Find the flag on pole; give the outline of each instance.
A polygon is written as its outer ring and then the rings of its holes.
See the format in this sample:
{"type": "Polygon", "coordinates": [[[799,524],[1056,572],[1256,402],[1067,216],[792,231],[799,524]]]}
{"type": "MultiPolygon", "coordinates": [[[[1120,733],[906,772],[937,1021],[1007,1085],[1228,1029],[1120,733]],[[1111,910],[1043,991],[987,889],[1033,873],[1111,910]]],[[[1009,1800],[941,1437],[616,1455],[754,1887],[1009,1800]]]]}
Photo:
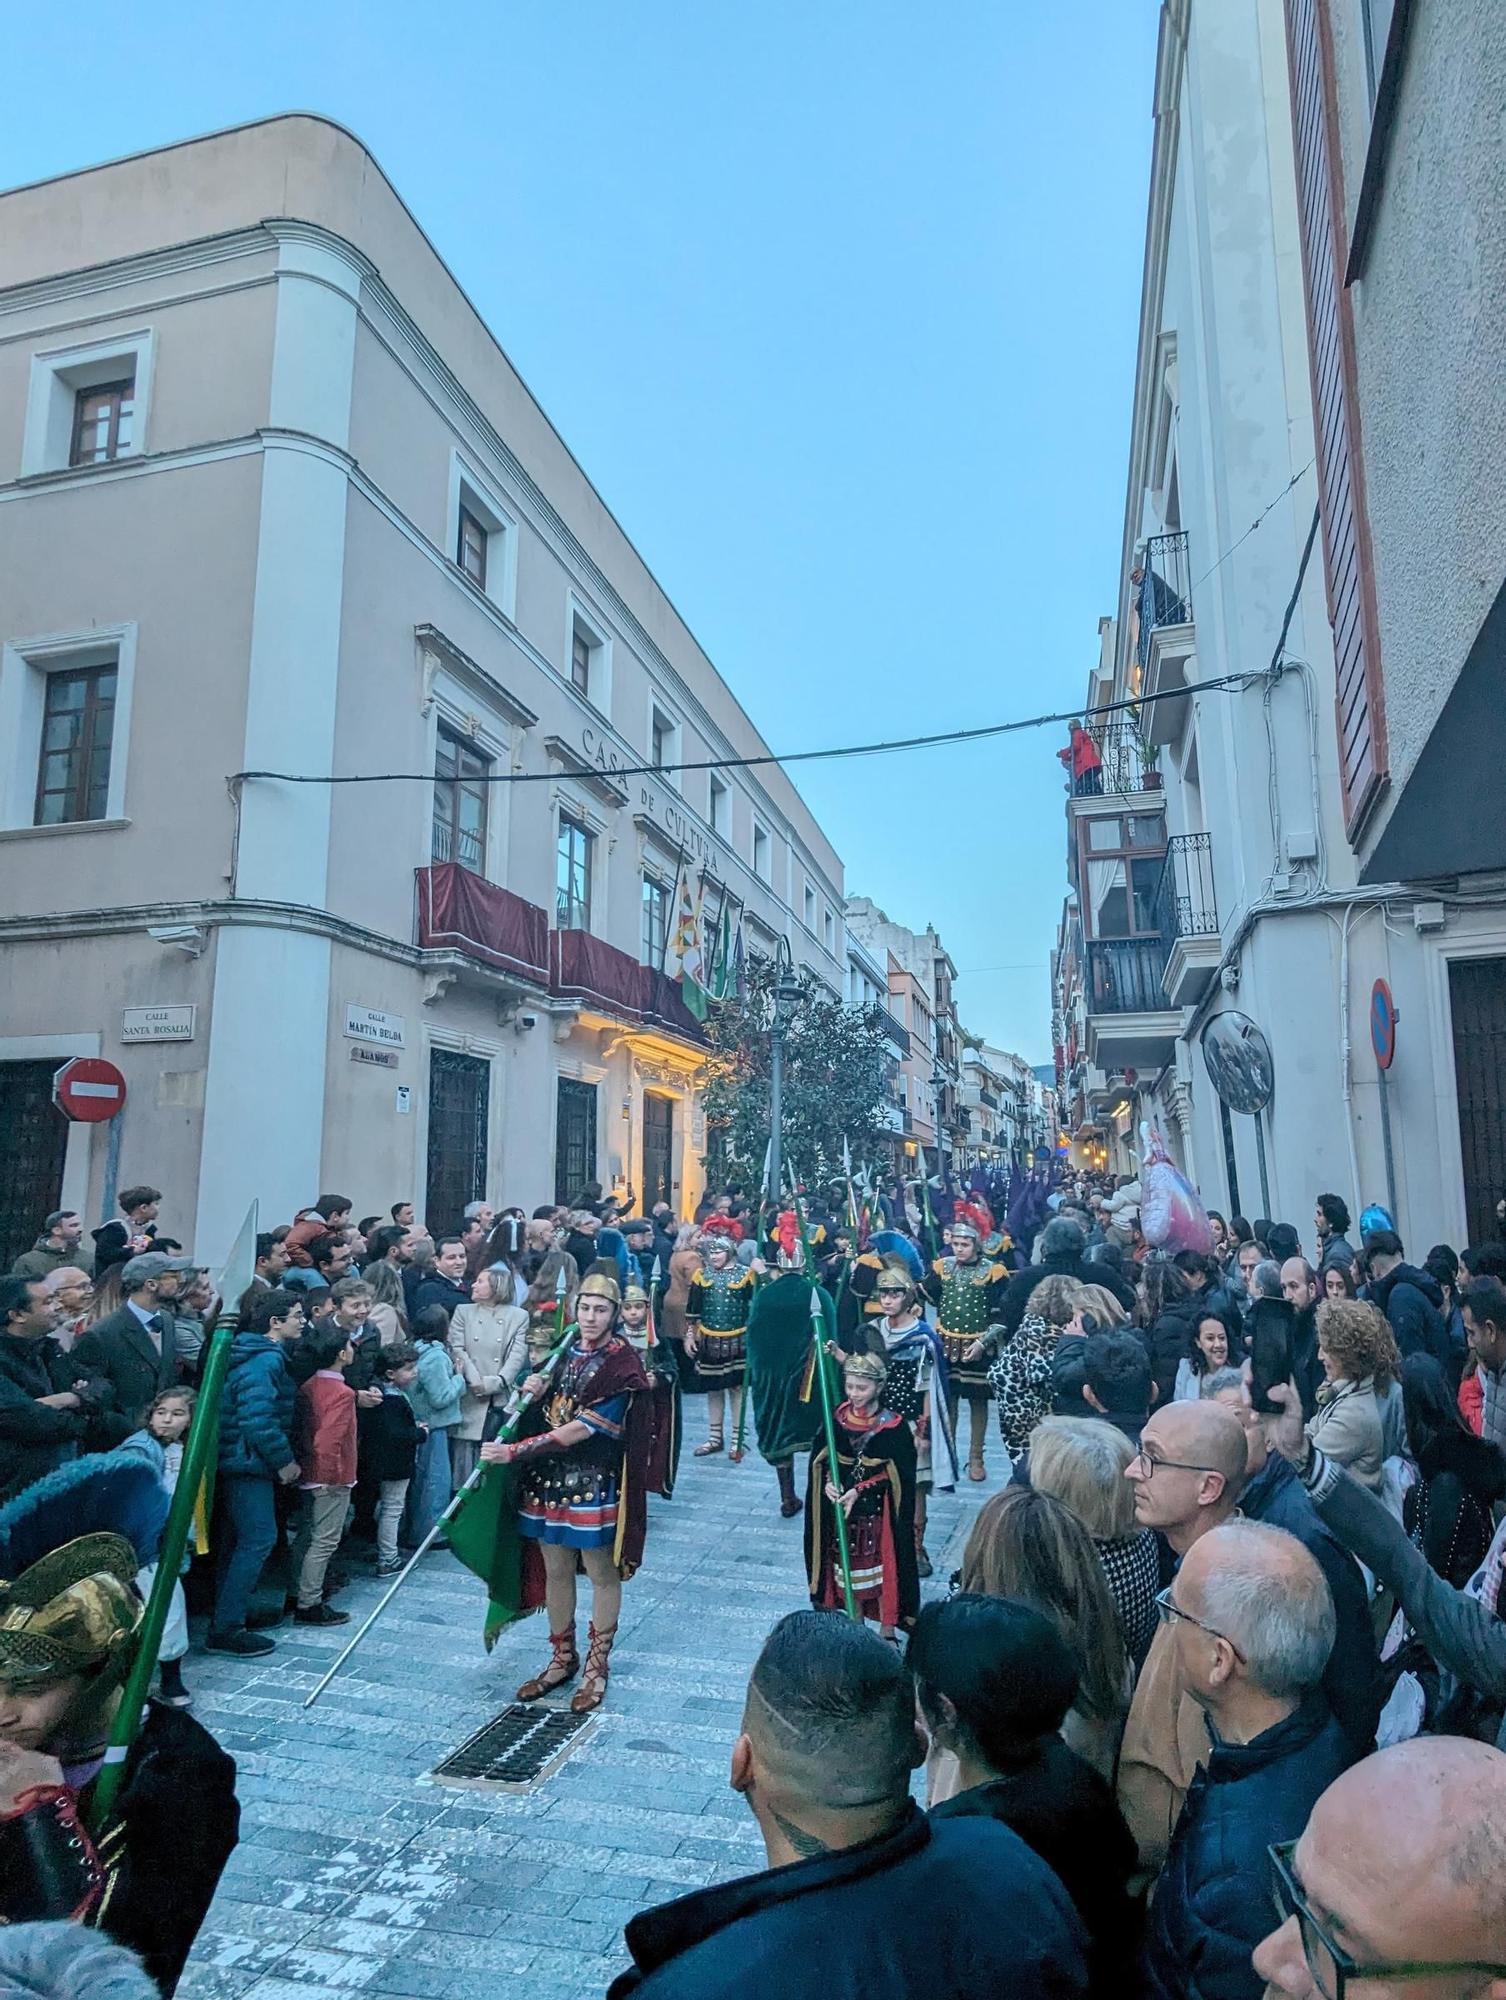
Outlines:
{"type": "Polygon", "coordinates": [[[679,981],[686,1006],[699,1021],[706,1018],[708,1003],[702,933],[702,912],[704,897],[704,880],[693,890],[688,866],[683,857],[677,881],[675,926],[668,956],[673,966],[673,976],[679,981]]]}
{"type": "Polygon", "coordinates": [[[710,996],[717,1000],[724,1000],[733,994],[731,908],[731,893],[724,889],[722,894],[716,939],[712,954],[709,984],[710,996]]]}
{"type": "Polygon", "coordinates": [[[737,927],[732,941],[730,967],[730,983],[725,997],[734,998],[740,997],[744,989],[745,963],[744,906],[739,904],[737,927]]]}

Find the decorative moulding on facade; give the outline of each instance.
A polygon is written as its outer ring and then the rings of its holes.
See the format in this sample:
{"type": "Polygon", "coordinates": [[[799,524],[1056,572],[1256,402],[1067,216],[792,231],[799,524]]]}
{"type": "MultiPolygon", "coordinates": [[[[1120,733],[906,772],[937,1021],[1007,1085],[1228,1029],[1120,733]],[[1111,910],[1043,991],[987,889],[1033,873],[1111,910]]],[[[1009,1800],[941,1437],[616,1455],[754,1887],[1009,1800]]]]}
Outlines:
{"type": "Polygon", "coordinates": [[[1189,687],[1196,681],[1196,627],[1191,621],[1182,624],[1158,625],[1150,634],[1141,707],[1146,735],[1152,743],[1164,746],[1179,743],[1190,717],[1189,687]]]}
{"type": "Polygon", "coordinates": [[[436,626],[424,622],[414,628],[422,668],[425,705],[432,699],[435,671],[441,666],[455,678],[482,695],[514,726],[525,730],[537,725],[539,717],[494,675],[462,649],[436,626]]]}
{"type": "Polygon", "coordinates": [[[622,781],[588,761],[577,748],[557,734],[544,738],[544,747],[547,753],[567,773],[613,807],[627,804],[629,793],[622,781]]]}

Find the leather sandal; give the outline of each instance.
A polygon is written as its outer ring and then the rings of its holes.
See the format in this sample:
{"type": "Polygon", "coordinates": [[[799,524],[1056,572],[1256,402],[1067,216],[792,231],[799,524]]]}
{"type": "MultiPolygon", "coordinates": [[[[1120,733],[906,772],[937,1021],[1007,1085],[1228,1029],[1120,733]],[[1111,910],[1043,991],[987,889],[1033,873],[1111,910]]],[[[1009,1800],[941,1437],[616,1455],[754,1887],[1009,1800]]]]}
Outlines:
{"type": "Polygon", "coordinates": [[[724,1433],[719,1429],[714,1429],[703,1443],[694,1449],[693,1456],[699,1458],[721,1454],[725,1449],[724,1433]]]}
{"type": "Polygon", "coordinates": [[[604,1700],[609,1677],[609,1658],[618,1628],[614,1626],[600,1633],[592,1622],[589,1628],[589,1640],[585,1674],[580,1688],[570,1702],[571,1712],[578,1714],[587,1713],[599,1707],[604,1700]]]}
{"type": "Polygon", "coordinates": [[[516,1699],[525,1703],[535,1701],[572,1680],[581,1667],[573,1627],[563,1632],[550,1635],[552,1658],[548,1666],[537,1676],[517,1688],[516,1699]]]}

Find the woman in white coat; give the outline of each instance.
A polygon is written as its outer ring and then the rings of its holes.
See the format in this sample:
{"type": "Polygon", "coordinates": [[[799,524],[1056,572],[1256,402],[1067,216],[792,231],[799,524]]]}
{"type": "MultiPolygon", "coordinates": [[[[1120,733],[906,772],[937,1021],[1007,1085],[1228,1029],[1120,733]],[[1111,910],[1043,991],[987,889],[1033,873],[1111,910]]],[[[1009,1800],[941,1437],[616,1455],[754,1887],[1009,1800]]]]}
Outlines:
{"type": "Polygon", "coordinates": [[[453,1478],[456,1489],[474,1472],[483,1438],[492,1434],[487,1420],[494,1407],[499,1414],[527,1362],[528,1315],[514,1300],[514,1280],[510,1268],[504,1264],[483,1268],[473,1281],[470,1302],[457,1306],[450,1327],[450,1350],[465,1383],[460,1420],[449,1438],[453,1478]]]}

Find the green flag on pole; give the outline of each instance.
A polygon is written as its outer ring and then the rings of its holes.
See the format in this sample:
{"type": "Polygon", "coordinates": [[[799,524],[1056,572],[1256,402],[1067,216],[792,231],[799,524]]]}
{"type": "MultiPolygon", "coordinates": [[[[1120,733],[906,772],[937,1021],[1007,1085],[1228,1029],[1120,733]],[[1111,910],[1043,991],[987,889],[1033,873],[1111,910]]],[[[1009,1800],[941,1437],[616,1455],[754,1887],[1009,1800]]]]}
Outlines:
{"type": "Polygon", "coordinates": [[[503,1629],[522,1615],[522,1541],[517,1524],[516,1474],[512,1466],[491,1465],[481,1480],[464,1498],[444,1530],[450,1550],[487,1586],[488,1602],[483,1634],[485,1647],[489,1653],[503,1629]]]}

